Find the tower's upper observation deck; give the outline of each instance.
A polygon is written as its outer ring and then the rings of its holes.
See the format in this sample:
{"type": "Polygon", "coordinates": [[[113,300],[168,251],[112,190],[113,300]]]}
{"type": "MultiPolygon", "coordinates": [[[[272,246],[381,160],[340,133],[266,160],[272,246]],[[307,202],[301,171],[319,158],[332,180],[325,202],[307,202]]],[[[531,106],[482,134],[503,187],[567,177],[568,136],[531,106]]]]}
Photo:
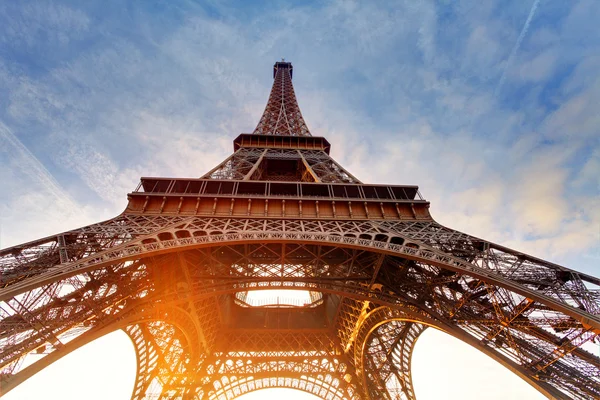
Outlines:
{"type": "Polygon", "coordinates": [[[281,62],[275,62],[274,66],[273,67],[273,78],[275,79],[278,70],[281,69],[288,69],[290,77],[290,79],[293,78],[293,67],[291,62],[286,62],[282,60],[281,62]]]}

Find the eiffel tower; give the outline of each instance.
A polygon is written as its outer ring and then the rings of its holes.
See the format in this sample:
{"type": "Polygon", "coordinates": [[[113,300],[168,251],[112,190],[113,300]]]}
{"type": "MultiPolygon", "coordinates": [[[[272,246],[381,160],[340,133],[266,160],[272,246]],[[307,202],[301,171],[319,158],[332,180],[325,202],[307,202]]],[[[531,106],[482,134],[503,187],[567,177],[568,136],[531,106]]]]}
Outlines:
{"type": "Polygon", "coordinates": [[[274,81],[266,108],[253,134],[240,134],[233,142],[234,154],[199,179],[145,177],[129,196],[125,212],[112,219],[0,251],[0,381],[3,394],[72,351],[112,331],[122,329],[130,336],[136,352],[137,374],[131,399],[232,399],[254,390],[277,387],[300,389],[324,399],[415,399],[411,376],[411,355],[418,337],[427,327],[442,330],[493,358],[551,399],[600,399],[600,359],[585,349],[600,336],[600,279],[442,226],[429,214],[429,204],[414,186],[364,184],[330,157],[330,144],[324,137],[312,136],[301,114],[292,86],[293,66],[285,60],[274,64],[274,81]],[[256,300],[255,291],[301,290],[307,298],[306,302],[256,300]]]}

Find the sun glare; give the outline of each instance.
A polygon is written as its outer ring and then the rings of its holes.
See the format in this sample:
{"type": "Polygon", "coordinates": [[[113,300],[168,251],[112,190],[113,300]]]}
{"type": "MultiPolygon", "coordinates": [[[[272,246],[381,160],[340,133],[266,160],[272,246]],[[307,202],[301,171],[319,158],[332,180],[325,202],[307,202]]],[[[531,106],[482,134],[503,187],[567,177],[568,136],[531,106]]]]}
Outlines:
{"type": "Polygon", "coordinates": [[[278,306],[293,306],[300,307],[309,305],[322,298],[319,292],[317,296],[311,296],[311,291],[299,290],[254,290],[256,291],[243,292],[238,294],[237,298],[245,302],[249,306],[253,307],[278,306]]]}

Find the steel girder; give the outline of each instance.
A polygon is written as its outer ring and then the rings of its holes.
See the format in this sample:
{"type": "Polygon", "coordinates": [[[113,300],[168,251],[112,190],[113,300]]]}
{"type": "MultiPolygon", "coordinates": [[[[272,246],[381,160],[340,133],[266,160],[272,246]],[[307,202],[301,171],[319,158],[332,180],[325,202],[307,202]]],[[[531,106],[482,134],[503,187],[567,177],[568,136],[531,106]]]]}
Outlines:
{"type": "Polygon", "coordinates": [[[372,334],[363,355],[364,363],[365,379],[368,383],[368,391],[371,398],[388,397],[392,400],[414,400],[415,398],[410,367],[412,353],[416,340],[425,327],[424,325],[399,321],[393,321],[387,324],[380,325],[372,334]]]}
{"type": "Polygon", "coordinates": [[[411,314],[406,314],[388,307],[376,307],[372,305],[356,327],[357,336],[353,343],[352,348],[356,369],[361,372],[363,384],[370,399],[384,398],[391,400],[401,399],[414,400],[415,396],[412,384],[411,361],[412,353],[418,337],[427,328],[425,324],[412,322],[411,314]]]}
{"type": "Polygon", "coordinates": [[[216,354],[204,369],[201,377],[207,384],[196,392],[199,398],[218,399],[232,399],[243,393],[269,387],[289,387],[305,391],[326,399],[362,399],[361,392],[353,382],[348,382],[345,378],[351,370],[343,355],[336,355],[326,351],[312,351],[301,353],[270,352],[264,353],[234,353],[216,354]]]}
{"type": "Polygon", "coordinates": [[[312,182],[337,183],[361,183],[358,179],[340,165],[324,151],[320,150],[276,149],[248,148],[240,148],[229,157],[202,177],[204,179],[239,180],[258,180],[312,182]],[[269,162],[276,160],[284,160],[296,163],[294,170],[288,174],[275,174],[276,169],[267,167],[269,162]]]}
{"type": "MultiPolygon", "coordinates": [[[[202,313],[191,320],[206,322],[193,337],[204,338],[194,345],[200,354],[213,344],[219,324],[214,305],[218,295],[267,287],[303,288],[355,299],[354,312],[345,311],[346,299],[336,317],[335,332],[338,352],[353,351],[352,364],[359,374],[371,367],[382,368],[369,351],[357,357],[355,347],[369,342],[365,334],[352,332],[371,303],[401,306],[409,310],[413,323],[428,317],[436,323],[428,322],[453,334],[452,329],[465,333],[547,394],[557,397],[587,398],[596,396],[599,366],[598,358],[582,349],[581,345],[598,337],[598,293],[585,288],[585,282],[594,279],[443,227],[431,221],[413,222],[249,220],[238,219],[122,216],[117,219],[3,251],[4,288],[0,290],[2,305],[2,364],[5,368],[5,383],[17,375],[24,355],[34,351],[52,353],[61,349],[67,337],[76,336],[134,314],[150,313],[151,303],[182,307],[189,314],[202,313]],[[152,274],[176,264],[194,266],[194,271],[169,290],[157,286],[152,274]],[[54,254],[61,253],[59,237],[72,238],[62,247],[70,261],[63,263],[54,254]],[[95,252],[92,243],[105,242],[105,249],[95,252]],[[213,310],[213,316],[206,319],[206,310],[213,310]],[[128,227],[122,221],[136,221],[128,227]],[[282,258],[283,245],[287,256],[282,258]],[[283,269],[272,266],[289,265],[283,269]]],[[[404,396],[412,396],[410,386],[387,366],[379,376],[395,377],[404,396]]],[[[148,384],[148,376],[143,376],[136,388],[148,384]]],[[[286,341],[282,336],[274,336],[271,343],[286,341]]],[[[380,381],[372,390],[381,391],[385,381],[380,381]]],[[[404,324],[395,328],[401,338],[404,324]]],[[[257,340],[248,334],[248,344],[257,340]]]]}

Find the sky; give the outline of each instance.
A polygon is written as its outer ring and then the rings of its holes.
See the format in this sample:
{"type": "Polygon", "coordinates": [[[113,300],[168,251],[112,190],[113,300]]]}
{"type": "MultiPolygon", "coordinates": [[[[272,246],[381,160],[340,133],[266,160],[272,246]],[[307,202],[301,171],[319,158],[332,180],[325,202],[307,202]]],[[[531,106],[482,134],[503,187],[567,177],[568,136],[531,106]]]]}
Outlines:
{"type": "MultiPolygon", "coordinates": [[[[179,1],[0,1],[0,248],[114,217],[126,207],[126,193],[133,190],[141,176],[199,177],[232,152],[232,139],[242,132],[252,132],[265,106],[272,82],[272,64],[283,57],[294,64],[294,85],[302,112],[313,135],[326,137],[332,144],[332,156],[365,183],[418,184],[436,220],[445,225],[596,276],[600,275],[600,35],[600,4],[597,0],[561,1],[540,0],[338,1],[179,1]]],[[[436,372],[443,376],[461,370],[463,386],[486,384],[483,363],[471,370],[455,361],[477,356],[462,348],[455,353],[454,362],[436,372]]],[[[426,332],[419,345],[425,349],[427,337],[433,338],[421,368],[427,377],[450,348],[460,348],[440,334],[426,332]]],[[[495,387],[522,385],[522,393],[511,398],[535,398],[528,386],[520,382],[495,387]]],[[[421,387],[415,382],[419,399],[436,398],[421,387]]],[[[126,347],[126,340],[117,333],[106,338],[126,347]]],[[[53,379],[54,385],[64,392],[66,381],[53,379]]],[[[129,389],[121,389],[121,398],[127,398],[129,389]]]]}

